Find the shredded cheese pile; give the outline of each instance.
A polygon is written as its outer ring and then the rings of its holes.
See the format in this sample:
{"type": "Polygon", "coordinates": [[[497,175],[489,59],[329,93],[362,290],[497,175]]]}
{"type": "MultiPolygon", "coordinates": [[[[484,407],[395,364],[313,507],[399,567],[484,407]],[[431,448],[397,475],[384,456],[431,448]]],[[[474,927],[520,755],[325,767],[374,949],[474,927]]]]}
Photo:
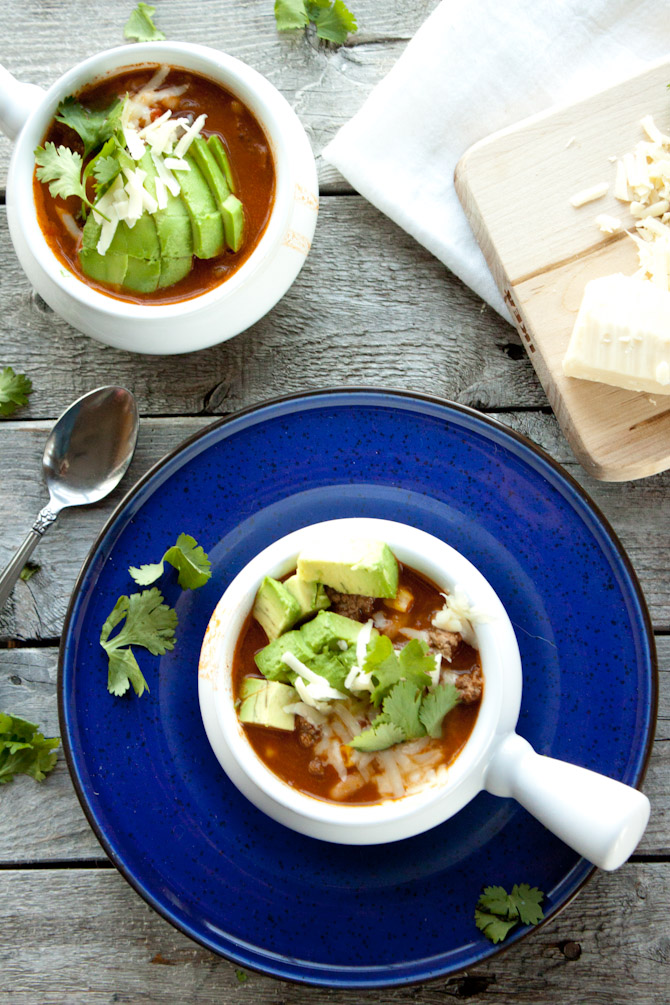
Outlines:
{"type": "Polygon", "coordinates": [[[141,160],[148,148],[157,173],[155,180],[155,197],[143,186],[148,173],[138,167],[123,166],[121,172],[93,210],[94,218],[102,227],[96,251],[103,256],[109,248],[119,222],[124,221],[131,230],[144,211],[152,214],[168,205],[168,192],[177,197],[182,188],[173,171],[190,171],[189,163],[184,159],[192,142],[202,129],[207,117],[203,113],[192,122],[190,117],[173,117],[170,106],[182,95],[188,85],[159,89],[169,71],[169,67],[161,67],[140,92],[125,99],[121,117],[122,131],[129,157],[136,163],[141,160]],[[158,118],[152,120],[152,112],[158,107],[167,107],[158,118]]]}
{"type": "MultiPolygon", "coordinates": [[[[638,247],[639,268],[634,277],[650,280],[664,290],[669,290],[670,260],[670,137],[659,130],[650,114],[640,121],[648,140],[639,141],[633,152],[625,154],[617,163],[613,195],[622,202],[627,203],[631,214],[636,220],[634,233],[627,231],[638,247]]],[[[620,221],[603,213],[596,221],[603,233],[615,233],[621,229],[620,221]]]]}

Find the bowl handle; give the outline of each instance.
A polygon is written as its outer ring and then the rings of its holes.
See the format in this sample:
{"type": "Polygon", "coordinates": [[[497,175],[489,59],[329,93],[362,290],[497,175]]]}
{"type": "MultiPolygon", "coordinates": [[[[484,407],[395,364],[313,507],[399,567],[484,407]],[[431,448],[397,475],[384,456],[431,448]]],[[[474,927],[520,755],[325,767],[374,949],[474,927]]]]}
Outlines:
{"type": "Polygon", "coordinates": [[[602,869],[615,870],[628,859],[643,835],[650,813],[649,799],[637,789],[582,767],[537,754],[526,740],[513,733],[504,739],[489,765],[485,780],[485,789],[495,795],[514,798],[564,842],[602,869]]]}
{"type": "Polygon", "coordinates": [[[18,82],[4,67],[0,66],[0,131],[12,140],[16,138],[32,111],[42,100],[46,92],[37,85],[18,82]]]}

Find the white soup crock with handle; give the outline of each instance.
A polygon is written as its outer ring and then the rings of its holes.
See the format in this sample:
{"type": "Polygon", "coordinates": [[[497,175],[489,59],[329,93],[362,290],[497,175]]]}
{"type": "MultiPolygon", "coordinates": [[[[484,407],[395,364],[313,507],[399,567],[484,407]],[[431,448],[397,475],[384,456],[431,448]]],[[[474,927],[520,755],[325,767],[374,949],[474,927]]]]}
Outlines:
{"type": "Polygon", "coordinates": [[[17,82],[6,69],[0,67],[0,129],[15,142],[7,183],[7,208],[10,233],[19,261],[35,289],[54,311],[79,330],[104,343],[133,352],[159,354],[188,352],[215,345],[249,328],[275,305],[294,281],[310,249],[318,212],[318,189],[314,157],[304,129],[288,102],[266,78],[239,60],[206,46],[173,42],[154,42],[123,46],[97,54],[76,65],[46,91],[34,85],[17,82]],[[276,175],[275,202],[265,231],[250,257],[230,278],[208,292],[182,302],[159,305],[124,302],[93,289],[66,268],[50,248],[39,227],[33,195],[34,149],[41,144],[61,100],[88,85],[127,69],[164,64],[192,71],[214,80],[239,98],[253,113],[266,134],[274,160],[276,175]]]}
{"type": "Polygon", "coordinates": [[[537,754],[515,730],[521,705],[522,669],[515,633],[502,603],[483,575],[465,558],[442,541],[418,529],[393,521],[365,518],[350,518],[323,522],[295,531],[269,546],[247,564],[229,585],[212,615],[202,647],[199,668],[199,696],[202,718],[211,747],[229,778],[250,801],[275,820],[305,835],[337,843],[363,845],[395,841],[416,835],[451,818],[482,790],[504,797],[512,797],[571,847],[601,868],[611,870],[625,862],[640,841],[651,811],[647,797],[636,789],[585,768],[537,754]],[[465,747],[447,771],[446,779],[417,793],[373,804],[359,805],[320,800],[291,787],[265,765],[250,745],[235,710],[232,675],[235,647],[263,576],[282,577],[295,569],[298,554],[308,543],[342,536],[386,541],[398,559],[435,582],[446,594],[463,588],[471,604],[488,617],[473,624],[483,668],[484,688],[479,714],[465,747]]]}

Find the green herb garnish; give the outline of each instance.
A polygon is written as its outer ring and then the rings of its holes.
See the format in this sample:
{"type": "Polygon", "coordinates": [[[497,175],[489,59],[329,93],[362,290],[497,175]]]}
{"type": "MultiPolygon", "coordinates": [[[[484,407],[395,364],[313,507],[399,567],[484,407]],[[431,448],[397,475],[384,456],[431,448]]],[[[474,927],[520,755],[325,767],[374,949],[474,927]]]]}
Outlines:
{"type": "Polygon", "coordinates": [[[42,781],[55,765],[57,756],[53,749],[60,745],[60,737],[45,738],[37,725],[7,713],[0,713],[0,785],[12,782],[16,774],[27,774],[37,781],[42,781]]]}
{"type": "Polygon", "coordinates": [[[182,533],[177,539],[176,544],[167,550],[162,558],[158,563],[129,568],[129,572],[133,579],[141,586],[146,586],[157,580],[162,574],[164,570],[164,563],[168,561],[179,573],[178,583],[182,589],[195,589],[204,585],[211,578],[211,562],[202,547],[198,545],[195,539],[189,535],[182,533]]]}
{"type": "Polygon", "coordinates": [[[24,566],[20,573],[20,579],[25,582],[27,582],[40,570],[41,566],[38,564],[31,562],[27,562],[24,566]]]}
{"type": "Polygon", "coordinates": [[[64,199],[75,196],[92,209],[92,205],[87,197],[85,185],[82,179],[82,168],[83,162],[80,154],[62,145],[57,148],[53,142],[47,142],[44,147],[38,147],[35,151],[35,158],[37,166],[36,174],[39,181],[49,183],[50,194],[54,197],[60,197],[64,199]]]}
{"type": "Polygon", "coordinates": [[[275,0],[274,10],[278,31],[296,30],[313,22],[318,37],[338,44],[344,43],[349,33],[355,33],[358,28],[355,17],[348,9],[342,0],[275,0]]]}
{"type": "Polygon", "coordinates": [[[7,366],[0,370],[0,416],[11,416],[18,408],[27,404],[29,396],[32,390],[32,381],[26,376],[15,372],[11,366],[7,366]]]}
{"type": "Polygon", "coordinates": [[[163,602],[163,597],[157,587],[127,596],[120,596],[103,626],[99,642],[108,654],[108,690],[117,697],[125,694],[131,684],[137,696],[149,689],[130,646],[138,645],[147,649],[154,655],[161,655],[173,649],[175,644],[175,629],[178,621],[176,612],[163,602]],[[125,619],[125,623],[119,632],[111,639],[109,637],[113,629],[125,619]]]}
{"type": "Polygon", "coordinates": [[[75,131],[81,139],[84,145],[84,156],[87,157],[91,152],[111,138],[120,127],[120,121],[121,111],[124,103],[122,99],[117,98],[104,110],[94,110],[84,106],[72,96],[68,96],[59,105],[55,116],[56,120],[65,124],[75,131]]]}
{"type": "Polygon", "coordinates": [[[520,923],[526,925],[536,925],[545,917],[540,905],[544,898],[544,893],[537,888],[532,888],[527,884],[514,885],[509,895],[502,886],[487,886],[480,897],[475,910],[475,923],[480,931],[494,943],[502,942],[514,927],[520,923]]]}
{"type": "Polygon", "coordinates": [[[142,42],[163,40],[167,36],[154,25],[153,18],[156,8],[144,2],[139,2],[131,14],[124,27],[124,36],[129,40],[142,42]]]}

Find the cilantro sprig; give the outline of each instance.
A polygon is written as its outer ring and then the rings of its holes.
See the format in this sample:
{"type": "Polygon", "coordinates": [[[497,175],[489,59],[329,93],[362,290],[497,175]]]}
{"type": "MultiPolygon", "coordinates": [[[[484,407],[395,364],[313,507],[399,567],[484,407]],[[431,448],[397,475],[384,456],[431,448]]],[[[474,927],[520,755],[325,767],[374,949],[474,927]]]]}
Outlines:
{"type": "Polygon", "coordinates": [[[84,106],[72,96],[68,96],[59,105],[55,116],[56,120],[68,126],[78,134],[84,145],[84,156],[87,157],[92,151],[101,146],[120,129],[121,121],[121,113],[124,103],[122,99],[116,98],[107,108],[99,110],[92,109],[84,106]]]}
{"type": "Polygon", "coordinates": [[[535,925],[545,918],[541,906],[545,894],[537,888],[532,888],[527,884],[515,884],[509,895],[502,886],[487,886],[480,897],[475,910],[475,925],[489,939],[495,943],[503,941],[514,927],[520,923],[526,925],[535,925]]]}
{"type": "Polygon", "coordinates": [[[451,683],[439,684],[429,691],[425,690],[431,681],[430,672],[435,669],[435,658],[429,654],[426,642],[413,638],[398,653],[387,636],[378,636],[369,646],[363,672],[370,673],[374,686],[370,696],[374,704],[382,703],[382,710],[368,727],[350,741],[348,745],[360,751],[371,752],[386,749],[394,744],[428,735],[434,738],[440,737],[444,718],[460,700],[458,689],[451,683]]]}
{"type": "Polygon", "coordinates": [[[39,726],[28,721],[10,714],[0,712],[0,785],[12,782],[16,774],[26,774],[38,781],[42,781],[55,765],[57,758],[55,750],[60,744],[60,737],[45,737],[39,730],[39,726]]]}
{"type": "Polygon", "coordinates": [[[0,416],[9,417],[20,407],[28,404],[28,398],[32,391],[32,381],[23,374],[17,374],[10,365],[0,369],[0,416]]]}
{"type": "Polygon", "coordinates": [[[317,37],[339,44],[345,43],[349,33],[355,33],[358,29],[355,17],[342,0],[275,0],[274,11],[278,31],[296,30],[305,27],[311,23],[315,25],[317,37]]]}
{"type": "Polygon", "coordinates": [[[179,573],[178,582],[181,589],[196,589],[205,584],[211,578],[211,563],[207,555],[192,536],[182,533],[178,537],[175,545],[169,548],[158,563],[143,565],[139,567],[130,567],[129,573],[138,585],[146,586],[156,581],[163,574],[165,562],[172,565],[179,573]]]}
{"type": "Polygon", "coordinates": [[[120,696],[126,693],[131,685],[138,697],[149,689],[131,646],[137,645],[147,649],[154,655],[161,655],[173,649],[175,644],[175,631],[178,621],[176,612],[163,602],[163,597],[157,587],[130,595],[119,597],[114,608],[104,623],[100,636],[100,643],[108,655],[108,689],[113,695],[120,696]],[[118,633],[110,639],[111,631],[125,619],[125,623],[118,633]]]}
{"type": "Polygon", "coordinates": [[[144,2],[139,2],[131,14],[124,27],[124,35],[128,40],[141,42],[165,40],[166,35],[156,27],[152,19],[156,8],[144,2]]]}

